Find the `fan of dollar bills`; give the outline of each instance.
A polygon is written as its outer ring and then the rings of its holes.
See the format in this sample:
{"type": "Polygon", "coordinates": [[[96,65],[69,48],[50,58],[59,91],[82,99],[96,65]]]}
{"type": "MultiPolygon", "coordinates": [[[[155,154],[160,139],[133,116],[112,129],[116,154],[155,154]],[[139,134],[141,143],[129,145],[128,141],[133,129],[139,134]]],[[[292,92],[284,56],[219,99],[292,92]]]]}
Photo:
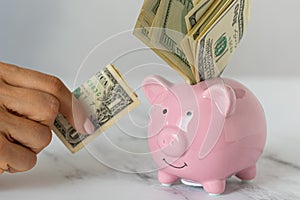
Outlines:
{"type": "Polygon", "coordinates": [[[145,0],[133,34],[150,47],[188,82],[192,85],[204,80],[213,78],[221,75],[242,38],[249,19],[250,9],[250,0],[145,0]]]}

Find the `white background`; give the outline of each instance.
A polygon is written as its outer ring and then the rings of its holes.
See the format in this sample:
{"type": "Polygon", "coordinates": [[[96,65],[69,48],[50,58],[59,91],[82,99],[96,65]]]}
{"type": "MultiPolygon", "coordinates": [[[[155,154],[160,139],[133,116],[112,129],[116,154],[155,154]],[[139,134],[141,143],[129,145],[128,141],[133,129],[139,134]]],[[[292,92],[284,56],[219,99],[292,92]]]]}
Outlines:
{"type": "MultiPolygon", "coordinates": [[[[31,68],[55,75],[65,79],[75,76],[77,70],[83,60],[92,48],[109,37],[120,32],[133,29],[142,4],[142,0],[44,0],[0,0],[0,60],[31,68]]],[[[300,4],[298,0],[252,0],[252,17],[244,39],[225,72],[226,76],[240,77],[249,76],[275,76],[279,77],[294,76],[299,77],[300,73],[299,39],[300,26],[298,25],[300,20],[299,8],[300,4]]]]}

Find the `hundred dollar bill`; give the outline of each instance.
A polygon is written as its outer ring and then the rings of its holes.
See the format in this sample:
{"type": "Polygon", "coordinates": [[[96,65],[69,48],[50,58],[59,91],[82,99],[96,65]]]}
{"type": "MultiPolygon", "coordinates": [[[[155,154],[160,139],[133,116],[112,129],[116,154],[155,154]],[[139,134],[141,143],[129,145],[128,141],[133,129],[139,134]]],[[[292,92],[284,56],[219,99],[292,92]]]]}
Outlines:
{"type": "Polygon", "coordinates": [[[209,8],[212,4],[215,1],[213,0],[200,0],[188,14],[185,18],[186,22],[187,30],[190,31],[197,23],[209,8]]]}
{"type": "Polygon", "coordinates": [[[161,0],[145,0],[143,4],[143,6],[138,18],[133,34],[148,46],[151,48],[153,48],[154,47],[152,43],[151,44],[151,39],[150,35],[151,29],[153,23],[159,7],[161,2],[161,0]]]}
{"type": "MultiPolygon", "coordinates": [[[[188,73],[187,72],[186,70],[181,67],[179,67],[178,62],[182,62],[179,58],[174,56],[174,53],[156,43],[156,38],[151,37],[151,33],[153,29],[159,29],[161,28],[156,28],[152,26],[155,22],[155,19],[161,19],[155,16],[159,15],[158,14],[158,7],[160,7],[161,2],[165,2],[160,0],[152,1],[146,0],[144,3],[142,10],[138,18],[133,34],[148,46],[159,56],[166,62],[176,71],[189,83],[191,84],[195,82],[194,77],[188,73]],[[146,2],[151,2],[149,3],[146,2]]],[[[178,36],[180,33],[173,31],[173,35],[177,34],[178,36]]]]}
{"type": "Polygon", "coordinates": [[[205,20],[203,24],[197,27],[196,28],[196,32],[193,33],[193,40],[189,40],[193,42],[196,48],[197,43],[194,42],[201,37],[204,32],[211,28],[217,19],[219,19],[222,14],[224,14],[230,5],[232,5],[235,0],[220,0],[218,3],[218,0],[216,0],[216,5],[213,5],[211,11],[209,15],[205,20]],[[215,6],[217,7],[214,7],[215,6]]]}
{"type": "Polygon", "coordinates": [[[151,21],[151,25],[152,24],[154,19],[156,15],[161,2],[161,0],[145,0],[143,4],[142,9],[144,11],[143,15],[147,15],[148,19],[152,20],[151,21]]]}
{"type": "MultiPolygon", "coordinates": [[[[201,18],[201,23],[207,19],[211,11],[212,12],[214,8],[214,6],[213,5],[209,12],[206,11],[210,8],[213,2],[216,6],[218,2],[219,1],[209,0],[198,0],[197,4],[195,6],[192,10],[189,11],[185,18],[187,30],[189,31],[186,35],[181,42],[181,46],[183,50],[186,54],[186,56],[188,60],[191,65],[194,65],[195,61],[195,47],[192,47],[189,41],[188,37],[192,36],[188,36],[194,31],[190,31],[197,25],[201,18]],[[202,17],[206,12],[208,12],[207,13],[205,17],[202,19],[202,17]]],[[[193,73],[197,83],[200,81],[196,72],[195,68],[193,66],[193,73]]]]}
{"type": "MultiPolygon", "coordinates": [[[[216,15],[218,14],[220,15],[225,9],[228,4],[234,0],[215,0],[211,6],[203,16],[197,23],[189,32],[182,42],[182,45],[185,44],[185,46],[189,46],[192,56],[193,56],[191,62],[195,63],[196,58],[197,42],[197,38],[203,31],[204,30],[210,26],[208,25],[214,21],[212,20],[216,20],[218,16],[216,15]]],[[[194,75],[198,76],[197,72],[194,75]]],[[[198,80],[200,78],[196,77],[197,81],[198,80]]]]}
{"type": "Polygon", "coordinates": [[[133,91],[127,84],[118,71],[113,65],[109,65],[92,77],[73,92],[74,96],[83,104],[88,107],[89,118],[96,130],[94,134],[90,135],[84,135],[76,131],[63,115],[59,114],[55,120],[53,130],[68,149],[73,153],[77,152],[96,137],[114,124],[115,124],[117,120],[140,104],[136,94],[133,91]]]}
{"type": "Polygon", "coordinates": [[[150,35],[152,43],[159,48],[171,53],[167,55],[172,62],[175,63],[175,66],[170,66],[174,68],[179,68],[179,71],[183,72],[189,79],[191,83],[195,83],[196,81],[193,74],[193,66],[191,66],[180,44],[182,40],[187,33],[187,30],[184,18],[193,7],[192,0],[184,0],[186,1],[178,0],[165,0],[161,2],[159,8],[154,21],[152,25],[153,29],[151,29],[150,35]]]}
{"type": "MultiPolygon", "coordinates": [[[[176,63],[175,63],[170,59],[172,56],[170,52],[166,50],[163,50],[157,47],[151,43],[151,39],[149,35],[151,28],[152,21],[151,18],[147,17],[150,15],[146,15],[144,10],[142,10],[139,17],[134,30],[133,34],[149,47],[159,56],[169,65],[172,66],[176,66],[176,63]]],[[[180,69],[176,67],[172,67],[175,71],[179,73],[188,83],[192,83],[190,79],[190,77],[186,76],[185,72],[181,71],[180,69]]]]}
{"type": "MultiPolygon", "coordinates": [[[[222,2],[225,3],[225,0],[219,0],[215,0],[208,10],[205,13],[200,19],[186,35],[181,42],[181,46],[183,47],[183,50],[189,54],[188,58],[189,62],[194,64],[195,66],[196,54],[196,39],[202,29],[206,27],[209,22],[209,18],[213,17],[214,12],[217,11],[218,8],[222,2]]],[[[194,73],[195,79],[196,79],[198,83],[200,80],[198,75],[195,71],[197,70],[195,69],[194,73]]]]}
{"type": "Polygon", "coordinates": [[[250,1],[248,0],[234,0],[231,4],[222,14],[205,32],[201,32],[198,37],[196,61],[196,65],[199,75],[203,79],[208,79],[213,78],[218,76],[222,73],[242,38],[246,27],[248,22],[250,1]]]}

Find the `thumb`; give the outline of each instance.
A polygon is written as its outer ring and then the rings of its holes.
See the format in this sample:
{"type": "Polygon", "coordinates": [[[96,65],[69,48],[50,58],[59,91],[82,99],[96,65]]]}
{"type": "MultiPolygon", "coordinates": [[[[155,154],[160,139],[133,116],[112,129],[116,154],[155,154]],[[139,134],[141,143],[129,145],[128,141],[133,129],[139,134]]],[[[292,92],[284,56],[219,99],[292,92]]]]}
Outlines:
{"type": "Polygon", "coordinates": [[[83,134],[90,134],[94,133],[95,129],[94,125],[93,124],[89,118],[89,113],[86,105],[85,105],[77,99],[72,95],[72,113],[71,117],[73,118],[69,119],[69,120],[73,127],[79,132],[83,134]]]}

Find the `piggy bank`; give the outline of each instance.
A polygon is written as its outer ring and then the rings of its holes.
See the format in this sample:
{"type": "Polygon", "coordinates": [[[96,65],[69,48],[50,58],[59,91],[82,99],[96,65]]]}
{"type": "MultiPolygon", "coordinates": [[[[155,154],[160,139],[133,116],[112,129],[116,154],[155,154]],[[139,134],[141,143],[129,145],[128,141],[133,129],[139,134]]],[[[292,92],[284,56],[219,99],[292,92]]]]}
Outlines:
{"type": "Polygon", "coordinates": [[[158,168],[158,180],[164,185],[170,185],[180,179],[184,183],[192,185],[200,185],[210,194],[220,194],[224,192],[226,184],[226,179],[234,175],[242,180],[251,180],[255,178],[256,174],[256,163],[260,157],[264,148],[266,139],[266,121],[264,112],[260,103],[253,93],[240,83],[234,80],[218,78],[201,82],[193,86],[186,83],[174,84],[158,76],[150,76],[145,79],[143,83],[143,90],[151,105],[150,118],[148,129],[148,141],[150,150],[153,158],[158,168]]]}

